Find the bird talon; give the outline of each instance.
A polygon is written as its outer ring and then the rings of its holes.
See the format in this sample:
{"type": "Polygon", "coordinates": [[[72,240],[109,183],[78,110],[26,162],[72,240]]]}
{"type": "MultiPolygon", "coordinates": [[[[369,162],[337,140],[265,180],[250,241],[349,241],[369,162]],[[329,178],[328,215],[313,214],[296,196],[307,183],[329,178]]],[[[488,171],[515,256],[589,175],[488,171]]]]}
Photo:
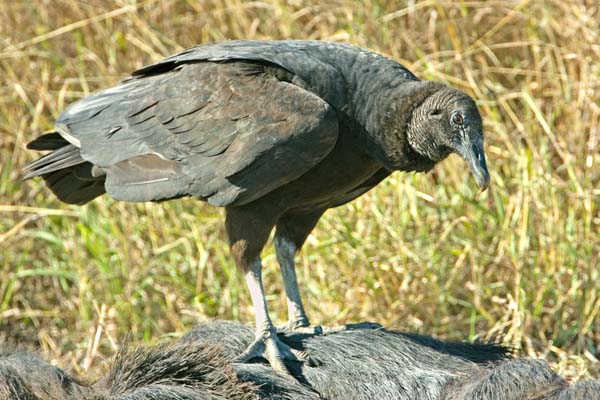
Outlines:
{"type": "Polygon", "coordinates": [[[307,353],[306,351],[299,350],[291,348],[290,349],[290,350],[293,355],[296,359],[297,360],[301,362],[305,362],[310,360],[310,358],[307,353]]]}
{"type": "Polygon", "coordinates": [[[300,325],[289,323],[282,325],[276,327],[277,332],[285,334],[286,333],[293,333],[313,335],[323,335],[323,328],[319,325],[300,325]]]}
{"type": "Polygon", "coordinates": [[[291,348],[277,337],[275,333],[263,335],[259,335],[247,348],[243,353],[234,359],[234,362],[245,363],[255,358],[262,358],[266,359],[273,369],[283,374],[289,375],[290,373],[285,365],[285,361],[305,362],[312,366],[316,365],[315,361],[310,358],[307,352],[291,348]]]}
{"type": "Polygon", "coordinates": [[[264,352],[266,348],[265,344],[261,339],[257,339],[251,343],[245,351],[234,359],[234,362],[242,363],[246,363],[252,359],[261,357],[264,352]]]}

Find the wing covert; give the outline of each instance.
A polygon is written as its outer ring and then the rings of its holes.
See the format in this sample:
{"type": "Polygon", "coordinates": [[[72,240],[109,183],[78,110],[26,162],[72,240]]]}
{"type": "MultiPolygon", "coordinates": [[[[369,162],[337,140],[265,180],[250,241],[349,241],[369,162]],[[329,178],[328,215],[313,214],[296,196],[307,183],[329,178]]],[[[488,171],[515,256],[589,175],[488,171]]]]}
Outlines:
{"type": "Polygon", "coordinates": [[[217,206],[233,206],[248,203],[301,176],[329,154],[337,139],[337,117],[331,106],[318,96],[291,83],[277,79],[259,62],[201,62],[179,65],[170,71],[126,81],[114,88],[91,95],[70,107],[59,118],[57,129],[80,143],[82,157],[103,169],[107,175],[105,184],[108,194],[117,199],[133,201],[161,200],[188,195],[197,196],[217,206]]]}

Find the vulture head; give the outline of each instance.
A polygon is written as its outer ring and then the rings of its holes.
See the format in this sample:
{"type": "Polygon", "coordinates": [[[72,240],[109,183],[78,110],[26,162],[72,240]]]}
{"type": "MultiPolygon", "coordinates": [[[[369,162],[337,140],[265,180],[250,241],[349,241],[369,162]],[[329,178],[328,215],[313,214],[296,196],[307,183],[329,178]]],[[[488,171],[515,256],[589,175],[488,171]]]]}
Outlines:
{"type": "Polygon", "coordinates": [[[482,191],[488,188],[490,183],[490,176],[487,168],[483,145],[483,139],[482,120],[474,102],[469,96],[462,92],[448,87],[443,87],[430,95],[414,110],[407,131],[408,142],[413,150],[435,162],[441,161],[451,153],[456,153],[465,160],[477,183],[482,191]]]}

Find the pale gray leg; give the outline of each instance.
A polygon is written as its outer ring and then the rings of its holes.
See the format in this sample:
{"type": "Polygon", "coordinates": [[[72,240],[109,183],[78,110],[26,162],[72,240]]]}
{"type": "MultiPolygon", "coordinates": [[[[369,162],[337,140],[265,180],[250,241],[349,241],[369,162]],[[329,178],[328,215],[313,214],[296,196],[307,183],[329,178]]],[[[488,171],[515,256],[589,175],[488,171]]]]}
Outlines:
{"type": "Polygon", "coordinates": [[[285,288],[288,307],[288,323],[279,329],[286,330],[292,330],[296,332],[312,334],[330,333],[350,329],[348,325],[331,327],[311,326],[305,312],[300,293],[296,276],[294,259],[297,251],[303,244],[325,210],[315,210],[314,212],[302,214],[294,214],[286,215],[279,220],[276,225],[277,228],[274,241],[277,259],[280,266],[285,288]]]}
{"type": "Polygon", "coordinates": [[[311,326],[308,318],[305,312],[300,293],[295,270],[295,257],[297,248],[294,242],[281,235],[276,234],[274,240],[274,244],[276,252],[276,256],[281,269],[285,289],[288,308],[288,321],[286,325],[277,327],[281,330],[290,330],[301,333],[316,334],[329,334],[354,329],[376,329],[381,328],[381,325],[366,322],[357,324],[349,324],[333,326],[311,326]]]}
{"type": "Polygon", "coordinates": [[[261,271],[262,267],[260,259],[251,263],[250,268],[246,274],[246,278],[256,316],[256,334],[255,341],[234,361],[241,362],[245,362],[256,357],[263,357],[268,360],[273,369],[283,373],[288,373],[283,360],[285,359],[299,361],[309,361],[305,352],[293,349],[288,346],[279,340],[276,334],[276,330],[272,323],[268,313],[264,290],[262,282],[261,271]]]}
{"type": "Polygon", "coordinates": [[[291,241],[276,235],[274,242],[277,259],[280,266],[286,294],[288,310],[288,322],[287,329],[297,330],[297,328],[306,327],[310,325],[309,320],[305,312],[298,285],[295,268],[295,256],[297,249],[296,245],[291,241]]]}

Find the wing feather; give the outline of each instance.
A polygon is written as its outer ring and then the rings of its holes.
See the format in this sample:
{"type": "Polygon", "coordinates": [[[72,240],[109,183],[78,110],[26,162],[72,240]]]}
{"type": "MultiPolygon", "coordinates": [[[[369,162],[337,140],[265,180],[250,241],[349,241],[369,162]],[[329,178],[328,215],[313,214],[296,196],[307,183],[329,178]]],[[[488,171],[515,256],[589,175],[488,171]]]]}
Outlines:
{"type": "Polygon", "coordinates": [[[336,114],[328,103],[314,94],[289,82],[281,81],[259,64],[241,61],[228,63],[200,62],[179,65],[173,69],[163,69],[158,73],[124,82],[119,86],[87,97],[65,111],[56,124],[80,142],[82,158],[103,169],[107,175],[105,186],[108,194],[117,199],[133,201],[161,200],[188,195],[200,197],[217,206],[234,206],[248,203],[301,176],[323,159],[336,143],[338,126],[336,114]]]}

